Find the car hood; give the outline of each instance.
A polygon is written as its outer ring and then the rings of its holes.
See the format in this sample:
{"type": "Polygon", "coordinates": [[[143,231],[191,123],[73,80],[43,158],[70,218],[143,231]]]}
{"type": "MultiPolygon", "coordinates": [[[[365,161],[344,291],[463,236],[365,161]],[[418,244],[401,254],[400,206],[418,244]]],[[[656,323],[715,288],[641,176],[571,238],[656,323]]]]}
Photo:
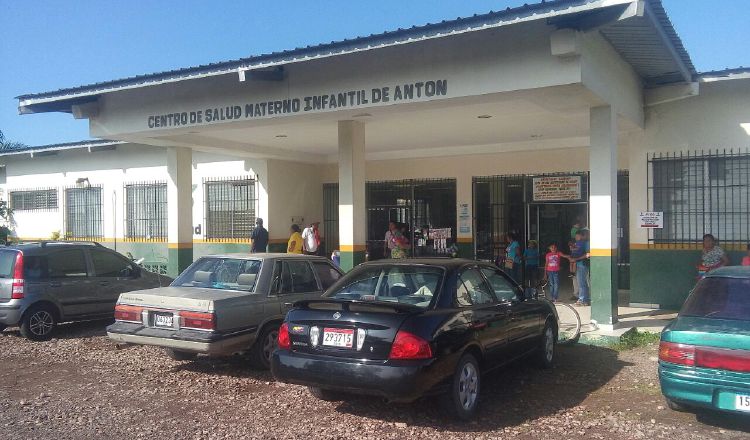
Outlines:
{"type": "Polygon", "coordinates": [[[666,327],[662,335],[662,340],[670,342],[730,349],[747,349],[750,345],[750,321],[718,319],[684,316],[679,316],[676,320],[666,327]]]}
{"type": "Polygon", "coordinates": [[[217,302],[230,300],[256,294],[246,292],[205,288],[183,287],[174,287],[173,286],[128,292],[121,294],[118,301],[119,304],[125,304],[168,309],[183,309],[210,312],[214,311],[217,302]]]}

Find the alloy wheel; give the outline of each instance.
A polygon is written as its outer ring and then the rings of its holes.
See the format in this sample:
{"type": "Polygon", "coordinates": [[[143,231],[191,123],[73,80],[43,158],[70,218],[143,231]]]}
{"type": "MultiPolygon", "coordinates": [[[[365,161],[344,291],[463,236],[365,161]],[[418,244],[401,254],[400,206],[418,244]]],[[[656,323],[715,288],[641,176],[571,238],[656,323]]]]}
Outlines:
{"type": "Polygon", "coordinates": [[[54,325],[54,319],[50,313],[44,310],[40,310],[33,314],[29,319],[29,328],[31,332],[35,335],[40,336],[45,336],[53,329],[54,325]]]}
{"type": "Polygon", "coordinates": [[[275,330],[268,333],[265,340],[263,342],[263,356],[270,362],[273,352],[277,348],[278,344],[278,332],[279,331],[275,330]]]}
{"type": "Polygon", "coordinates": [[[479,380],[478,376],[478,372],[474,364],[468,362],[463,365],[459,380],[459,394],[460,402],[464,410],[470,410],[475,404],[478,393],[478,384],[479,380]]]}
{"type": "Polygon", "coordinates": [[[554,354],[554,335],[553,331],[551,327],[547,327],[544,335],[545,341],[545,355],[547,362],[552,362],[554,354]]]}

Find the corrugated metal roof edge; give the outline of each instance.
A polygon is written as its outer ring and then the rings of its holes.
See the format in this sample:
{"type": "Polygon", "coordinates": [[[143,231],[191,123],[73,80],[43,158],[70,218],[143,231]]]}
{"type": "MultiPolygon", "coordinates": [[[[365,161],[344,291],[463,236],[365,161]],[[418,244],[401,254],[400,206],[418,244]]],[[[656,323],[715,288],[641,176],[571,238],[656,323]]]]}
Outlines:
{"type": "Polygon", "coordinates": [[[737,74],[750,73],[750,67],[738,66],[740,67],[722,69],[720,70],[707,71],[698,73],[698,77],[702,78],[709,77],[716,77],[727,76],[737,74]]]}
{"type": "Polygon", "coordinates": [[[121,141],[99,140],[91,139],[93,140],[87,140],[72,142],[53,144],[34,146],[26,146],[19,148],[0,150],[0,156],[31,153],[38,152],[85,148],[100,147],[104,147],[125,144],[129,142],[121,141]]]}
{"type": "Polygon", "coordinates": [[[521,13],[530,13],[546,8],[550,11],[564,7],[582,6],[599,0],[542,0],[538,3],[528,4],[499,11],[493,11],[483,14],[475,14],[470,17],[459,17],[453,20],[444,20],[439,23],[430,23],[405,29],[400,28],[396,30],[332,42],[264,54],[243,58],[141,75],[108,81],[38,93],[25,94],[15,97],[20,100],[47,98],[79,92],[86,92],[107,87],[127,86],[145,82],[150,80],[157,81],[169,78],[204,72],[208,73],[217,69],[233,70],[245,67],[249,64],[263,62],[270,63],[273,58],[286,57],[293,54],[300,56],[311,56],[316,53],[329,52],[340,47],[356,45],[380,39],[395,38],[407,39],[411,35],[416,35],[422,32],[471,24],[475,22],[479,23],[485,20],[497,20],[521,13]]]}
{"type": "Polygon", "coordinates": [[[681,39],[677,33],[662,4],[662,0],[646,0],[649,1],[653,11],[664,28],[665,32],[669,38],[675,49],[679,54],[682,61],[688,68],[693,76],[697,76],[697,72],[688,53],[683,44],[681,39]]]}

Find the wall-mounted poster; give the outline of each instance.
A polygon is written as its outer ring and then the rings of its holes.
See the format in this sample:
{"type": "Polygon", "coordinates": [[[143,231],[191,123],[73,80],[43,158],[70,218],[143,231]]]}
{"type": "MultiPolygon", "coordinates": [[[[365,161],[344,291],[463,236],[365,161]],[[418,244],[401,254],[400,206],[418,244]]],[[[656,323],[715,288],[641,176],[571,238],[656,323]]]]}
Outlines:
{"type": "Polygon", "coordinates": [[[548,201],[574,201],[581,200],[581,176],[573,175],[565,176],[546,176],[533,178],[533,201],[537,202],[548,201]]]}
{"type": "Polygon", "coordinates": [[[639,214],[639,228],[650,229],[662,229],[664,224],[663,219],[663,212],[659,212],[641,211],[639,214]]]}

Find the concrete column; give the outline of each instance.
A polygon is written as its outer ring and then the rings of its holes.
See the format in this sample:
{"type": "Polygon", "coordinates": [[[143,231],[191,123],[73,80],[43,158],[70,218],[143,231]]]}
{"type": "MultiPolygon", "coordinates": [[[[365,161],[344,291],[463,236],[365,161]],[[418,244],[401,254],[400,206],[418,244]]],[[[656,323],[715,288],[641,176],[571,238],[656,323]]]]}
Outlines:
{"type": "Polygon", "coordinates": [[[168,173],[167,186],[168,208],[168,272],[170,276],[176,276],[191,264],[193,260],[193,246],[192,237],[193,233],[192,216],[192,152],[189,148],[179,147],[168,147],[167,152],[167,169],[168,173]]]}
{"type": "Polygon", "coordinates": [[[617,138],[617,114],[611,106],[603,106],[590,109],[590,181],[589,186],[590,196],[591,298],[592,303],[591,318],[604,328],[614,325],[617,321],[618,286],[617,277],[617,138]]]}
{"type": "Polygon", "coordinates": [[[474,258],[473,237],[473,183],[471,175],[467,174],[458,177],[456,190],[457,196],[457,243],[459,250],[459,256],[463,258],[474,258]]]}
{"type": "Polygon", "coordinates": [[[366,246],[365,176],[365,127],[363,123],[358,121],[338,121],[339,201],[339,234],[342,269],[347,271],[364,261],[366,246]]]}

